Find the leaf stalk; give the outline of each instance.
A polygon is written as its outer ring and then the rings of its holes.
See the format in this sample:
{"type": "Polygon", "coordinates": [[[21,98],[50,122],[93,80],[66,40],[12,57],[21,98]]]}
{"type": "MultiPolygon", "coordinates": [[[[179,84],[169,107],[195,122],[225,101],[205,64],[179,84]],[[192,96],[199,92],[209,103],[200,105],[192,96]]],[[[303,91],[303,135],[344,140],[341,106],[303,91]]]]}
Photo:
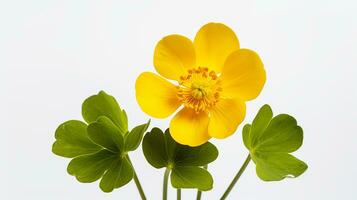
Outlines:
{"type": "Polygon", "coordinates": [[[225,200],[226,198],[229,194],[245,170],[249,163],[251,159],[250,155],[249,153],[245,161],[238,172],[237,173],[226,190],[220,199],[221,200],[225,200]]]}
{"type": "Polygon", "coordinates": [[[177,200],[181,200],[181,189],[177,189],[177,200]]]}
{"type": "Polygon", "coordinates": [[[143,189],[137,175],[130,159],[128,155],[126,156],[128,160],[131,164],[133,168],[133,173],[134,171],[133,177],[134,181],[139,193],[142,200],[147,200],[143,189]]]}
{"type": "MultiPolygon", "coordinates": [[[[202,195],[202,191],[198,190],[197,189],[197,193],[196,200],[201,200],[202,195]]],[[[208,166],[209,165],[205,165],[203,168],[207,170],[208,166]]]]}
{"type": "Polygon", "coordinates": [[[167,200],[167,196],[168,184],[168,180],[170,172],[171,171],[170,168],[166,168],[164,175],[163,186],[163,200],[167,200]]]}

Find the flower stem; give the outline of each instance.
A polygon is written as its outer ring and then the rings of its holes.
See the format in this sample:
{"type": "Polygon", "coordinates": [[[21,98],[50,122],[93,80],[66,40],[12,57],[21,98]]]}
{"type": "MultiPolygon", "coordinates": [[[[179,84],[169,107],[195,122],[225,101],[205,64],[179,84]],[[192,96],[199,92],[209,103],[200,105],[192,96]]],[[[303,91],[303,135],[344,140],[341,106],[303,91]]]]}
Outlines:
{"type": "MultiPolygon", "coordinates": [[[[202,192],[203,191],[197,190],[197,193],[196,200],[201,200],[202,192]]],[[[206,165],[202,168],[206,169],[209,167],[206,165]]]]}
{"type": "Polygon", "coordinates": [[[168,180],[170,172],[170,169],[168,168],[166,168],[164,176],[163,185],[163,200],[167,200],[167,194],[168,184],[168,180]]]}
{"type": "Polygon", "coordinates": [[[177,200],[181,200],[181,189],[177,189],[177,200]]]}
{"type": "Polygon", "coordinates": [[[132,165],[133,169],[133,175],[134,173],[133,178],[139,193],[142,200],[146,200],[146,197],[142,187],[136,173],[131,161],[128,155],[127,154],[127,158],[131,165],[132,165]]]}
{"type": "Polygon", "coordinates": [[[240,176],[241,176],[248,165],[251,159],[250,154],[249,154],[246,159],[242,166],[228,187],[225,192],[220,199],[221,200],[227,199],[226,198],[229,194],[236,183],[239,180],[240,176]]]}

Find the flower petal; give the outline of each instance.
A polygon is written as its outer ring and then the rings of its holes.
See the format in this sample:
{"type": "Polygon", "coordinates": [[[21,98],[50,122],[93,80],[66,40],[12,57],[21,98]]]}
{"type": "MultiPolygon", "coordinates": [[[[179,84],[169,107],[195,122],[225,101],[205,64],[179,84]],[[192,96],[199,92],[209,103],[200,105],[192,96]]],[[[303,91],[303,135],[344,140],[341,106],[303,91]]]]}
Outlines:
{"type": "Polygon", "coordinates": [[[245,100],[251,100],[257,97],[261,91],[265,83],[266,79],[266,73],[264,69],[264,66],[258,54],[251,50],[245,49],[239,49],[231,54],[227,59],[223,68],[221,78],[223,91],[222,92],[222,96],[229,98],[239,98],[245,100]]]}
{"type": "Polygon", "coordinates": [[[219,72],[222,70],[224,63],[226,59],[231,53],[239,48],[239,43],[238,39],[235,34],[230,28],[223,24],[219,23],[208,23],[201,28],[196,35],[194,40],[194,44],[196,52],[197,60],[197,66],[203,67],[207,67],[212,70],[219,72]]]}
{"type": "Polygon", "coordinates": [[[192,41],[184,36],[176,35],[169,35],[158,42],[155,49],[154,56],[154,65],[158,73],[166,78],[174,80],[179,80],[179,77],[185,73],[186,73],[187,69],[195,67],[195,53],[192,41]]]}
{"type": "Polygon", "coordinates": [[[243,120],[245,116],[246,111],[246,107],[244,102],[238,99],[220,99],[220,101],[214,106],[210,112],[210,119],[208,128],[208,132],[210,136],[221,139],[229,136],[235,132],[238,126],[243,120]]]}
{"type": "Polygon", "coordinates": [[[209,121],[209,118],[207,114],[203,112],[197,113],[193,110],[189,108],[184,108],[177,113],[171,121],[170,126],[170,131],[171,135],[175,141],[181,144],[185,145],[194,146],[198,146],[208,141],[210,137],[207,132],[208,125],[209,121]]]}
{"type": "Polygon", "coordinates": [[[137,78],[136,83],[136,98],[139,105],[144,112],[153,117],[160,118],[165,118],[172,114],[181,104],[176,96],[176,87],[172,84],[164,79],[150,72],[144,72],[137,78]]]}

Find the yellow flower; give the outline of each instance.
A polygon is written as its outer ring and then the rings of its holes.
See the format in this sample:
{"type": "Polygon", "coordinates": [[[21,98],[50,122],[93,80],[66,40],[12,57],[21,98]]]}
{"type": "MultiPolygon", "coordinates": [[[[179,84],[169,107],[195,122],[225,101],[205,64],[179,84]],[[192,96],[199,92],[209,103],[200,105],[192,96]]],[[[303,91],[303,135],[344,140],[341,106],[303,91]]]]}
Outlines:
{"type": "Polygon", "coordinates": [[[176,113],[170,123],[170,131],[173,138],[179,143],[192,146],[198,146],[208,141],[211,137],[218,138],[226,138],[235,132],[238,126],[244,119],[246,110],[245,101],[251,100],[257,97],[264,86],[266,75],[262,61],[256,53],[251,50],[240,48],[238,39],[233,31],[222,23],[208,23],[198,31],[193,42],[189,39],[180,35],[169,35],[158,42],[154,54],[154,64],[156,71],[165,78],[150,72],[144,72],[136,80],[136,98],[142,110],[150,116],[158,118],[166,118],[176,111],[183,104],[183,109],[176,113]]]}

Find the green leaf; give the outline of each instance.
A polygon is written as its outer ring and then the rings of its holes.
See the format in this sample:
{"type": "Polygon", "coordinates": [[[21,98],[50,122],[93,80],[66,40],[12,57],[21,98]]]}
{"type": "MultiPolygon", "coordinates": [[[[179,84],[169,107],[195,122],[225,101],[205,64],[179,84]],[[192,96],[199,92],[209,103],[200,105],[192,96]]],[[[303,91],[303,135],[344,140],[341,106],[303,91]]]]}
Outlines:
{"type": "Polygon", "coordinates": [[[308,167],[304,162],[300,160],[289,154],[283,153],[256,153],[253,158],[257,164],[256,171],[257,175],[264,181],[278,181],[288,177],[288,178],[292,178],[297,177],[304,173],[308,167]]]}
{"type": "Polygon", "coordinates": [[[122,152],[123,152],[123,148],[124,142],[123,136],[117,126],[108,118],[104,116],[101,116],[94,122],[89,125],[87,129],[90,139],[95,143],[115,153],[122,152]]]}
{"type": "Polygon", "coordinates": [[[154,168],[161,168],[165,167],[171,169],[171,182],[173,187],[180,188],[197,188],[200,190],[210,190],[212,187],[213,181],[211,176],[208,171],[199,167],[199,166],[203,166],[214,161],[218,155],[218,150],[214,145],[208,142],[198,147],[192,147],[179,144],[172,138],[168,129],[163,133],[159,128],[153,128],[150,132],[145,135],[143,141],[143,151],[146,159],[154,168]]]}
{"type": "Polygon", "coordinates": [[[121,113],[120,114],[120,118],[119,116],[121,123],[122,125],[123,123],[123,129],[124,133],[127,133],[128,131],[128,119],[126,111],[125,111],[123,108],[121,113]]]}
{"type": "Polygon", "coordinates": [[[175,165],[180,166],[203,166],[208,164],[214,161],[218,156],[218,151],[216,147],[211,143],[210,142],[206,142],[206,143],[196,147],[191,147],[186,145],[182,145],[178,143],[172,138],[170,134],[169,129],[168,128],[165,132],[166,145],[167,149],[167,154],[169,157],[169,162],[171,162],[175,165]]]}
{"type": "Polygon", "coordinates": [[[68,173],[76,177],[78,181],[86,183],[93,182],[101,178],[100,187],[104,192],[109,192],[126,184],[132,180],[134,171],[126,152],[134,150],[139,146],[143,135],[150,123],[137,126],[128,134],[128,120],[125,111],[121,109],[115,99],[111,96],[102,91],[95,95],[90,97],[85,100],[82,106],[82,116],[89,125],[80,121],[74,120],[68,121],[60,125],[57,129],[55,135],[56,140],[53,145],[52,150],[55,154],[66,157],[73,158],[70,162],[67,168],[68,173]]]}
{"type": "Polygon", "coordinates": [[[165,135],[159,128],[153,128],[150,132],[145,135],[143,142],[143,151],[146,158],[150,164],[156,168],[170,167],[175,166],[203,166],[214,161],[218,156],[218,151],[216,147],[212,144],[208,142],[202,145],[196,147],[192,147],[184,145],[179,144],[172,138],[168,129],[165,131],[165,135]]]}
{"type": "Polygon", "coordinates": [[[103,173],[108,169],[111,164],[116,158],[117,156],[111,152],[106,150],[102,150],[98,152],[93,154],[85,155],[74,158],[69,164],[67,168],[68,173],[76,177],[78,181],[86,183],[93,182],[97,180],[102,177],[103,173]]]}
{"type": "Polygon", "coordinates": [[[176,159],[176,154],[178,150],[179,147],[184,145],[178,144],[172,137],[168,129],[167,128],[164,134],[165,139],[166,143],[166,150],[168,157],[169,164],[170,163],[174,163],[176,159]]]}
{"type": "Polygon", "coordinates": [[[300,148],[302,144],[303,140],[303,132],[302,128],[298,126],[296,120],[291,116],[284,114],[282,114],[277,116],[272,119],[269,125],[266,129],[263,135],[259,138],[259,142],[255,148],[265,152],[293,152],[300,148]]]}
{"type": "Polygon", "coordinates": [[[197,188],[198,190],[205,191],[211,190],[213,186],[213,179],[209,172],[206,170],[202,168],[193,166],[188,166],[190,167],[176,167],[172,170],[171,177],[171,183],[173,187],[178,188],[197,188]]]}
{"type": "Polygon", "coordinates": [[[103,91],[101,91],[96,95],[94,95],[88,98],[83,102],[82,107],[82,115],[86,122],[89,123],[95,122],[100,116],[105,116],[109,118],[116,126],[118,126],[122,133],[125,134],[128,130],[128,126],[127,117],[125,111],[121,110],[121,109],[115,98],[107,94],[103,91]]]}
{"type": "Polygon", "coordinates": [[[251,149],[251,143],[250,132],[251,126],[250,124],[246,124],[243,128],[242,133],[244,145],[245,145],[247,149],[251,149]]]}
{"type": "Polygon", "coordinates": [[[270,106],[266,104],[261,108],[253,121],[250,130],[250,142],[252,146],[256,145],[257,141],[261,135],[262,134],[263,134],[265,130],[273,116],[272,110],[271,110],[270,106]]]}
{"type": "Polygon", "coordinates": [[[296,121],[292,116],[285,114],[281,114],[273,118],[272,110],[268,105],[264,105],[259,111],[257,115],[253,121],[252,125],[246,124],[243,129],[243,140],[245,145],[249,150],[252,159],[256,165],[256,170],[258,177],[265,181],[279,181],[287,177],[297,177],[306,171],[307,165],[302,161],[289,154],[295,151],[301,147],[303,140],[303,131],[301,127],[297,125],[296,121]]]}
{"type": "Polygon", "coordinates": [[[80,155],[89,154],[97,152],[103,148],[95,144],[89,139],[86,131],[87,125],[81,121],[73,120],[69,121],[65,122],[59,126],[56,130],[55,135],[56,140],[52,147],[53,153],[60,156],[72,158],[80,155]]]}
{"type": "Polygon", "coordinates": [[[166,143],[164,135],[162,131],[158,128],[153,128],[151,131],[144,136],[143,142],[142,146],[144,155],[146,159],[153,167],[158,168],[162,168],[167,166],[168,164],[168,158],[166,148],[166,143]]]}
{"type": "Polygon", "coordinates": [[[145,124],[143,124],[136,127],[131,130],[130,133],[126,134],[125,137],[125,150],[128,151],[133,151],[138,148],[138,147],[140,144],[144,134],[148,128],[150,124],[150,120],[145,124]]]}
{"type": "Polygon", "coordinates": [[[214,161],[218,156],[218,151],[216,147],[212,144],[208,142],[198,147],[190,147],[182,145],[179,145],[176,152],[175,159],[175,165],[180,166],[203,166],[214,161]]]}
{"type": "Polygon", "coordinates": [[[114,190],[112,189],[118,188],[125,185],[132,180],[133,176],[133,169],[129,161],[125,158],[121,159],[119,159],[115,160],[106,172],[103,177],[100,183],[100,188],[105,192],[110,192],[114,190]]]}

